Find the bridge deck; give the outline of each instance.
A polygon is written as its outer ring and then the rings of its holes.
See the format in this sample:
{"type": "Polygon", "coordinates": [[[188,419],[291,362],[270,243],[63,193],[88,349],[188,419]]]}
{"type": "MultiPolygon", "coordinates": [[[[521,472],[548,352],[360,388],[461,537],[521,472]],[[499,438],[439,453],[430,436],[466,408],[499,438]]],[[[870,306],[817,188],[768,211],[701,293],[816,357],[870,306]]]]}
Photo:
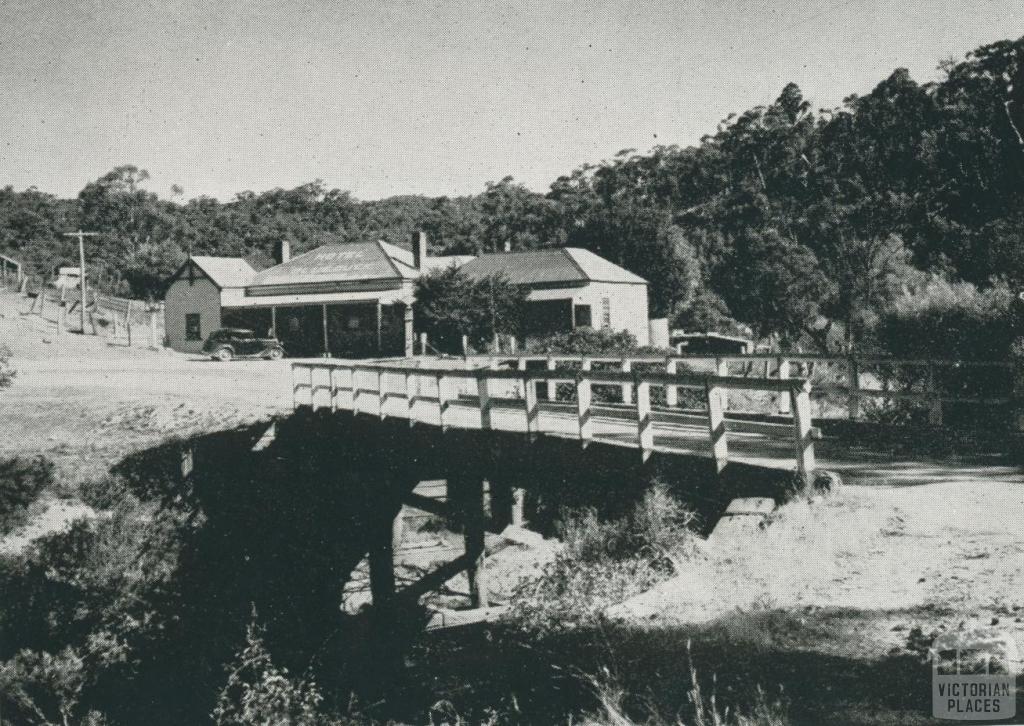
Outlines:
{"type": "Polygon", "coordinates": [[[722,466],[729,460],[811,475],[814,465],[808,410],[809,390],[804,381],[752,381],[711,376],[667,376],[663,373],[582,372],[573,380],[557,373],[480,369],[429,369],[391,364],[344,363],[332,362],[295,363],[295,404],[387,418],[409,419],[413,425],[430,425],[444,428],[483,429],[586,440],[641,449],[644,459],[652,450],[712,457],[722,466]],[[725,418],[722,408],[722,390],[733,386],[794,396],[795,410],[806,414],[770,421],[749,421],[725,418]],[[705,413],[651,406],[649,387],[672,385],[702,389],[708,405],[705,413]],[[591,384],[628,387],[623,397],[630,403],[591,402],[591,384]],[[541,400],[536,387],[544,382],[552,392],[556,383],[575,385],[576,401],[541,400]]]}

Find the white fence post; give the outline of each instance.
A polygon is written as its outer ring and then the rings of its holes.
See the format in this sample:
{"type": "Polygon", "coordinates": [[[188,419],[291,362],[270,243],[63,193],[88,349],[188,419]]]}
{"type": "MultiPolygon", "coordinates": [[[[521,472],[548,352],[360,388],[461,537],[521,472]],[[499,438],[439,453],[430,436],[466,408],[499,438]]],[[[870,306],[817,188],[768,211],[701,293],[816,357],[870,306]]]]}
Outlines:
{"type": "Polygon", "coordinates": [[[591,407],[592,398],[591,381],[585,377],[590,369],[590,360],[584,359],[582,364],[583,368],[577,376],[576,387],[578,422],[578,429],[582,447],[585,448],[593,438],[593,425],[591,407]]]}
{"type": "MultiPolygon", "coordinates": [[[[786,359],[780,357],[777,362],[778,366],[778,376],[779,380],[788,380],[790,377],[790,362],[786,359]]],[[[791,412],[790,398],[788,392],[781,392],[778,397],[778,409],[780,414],[787,414],[791,412]]]]}
{"type": "Polygon", "coordinates": [[[439,421],[442,432],[446,430],[445,419],[445,414],[446,404],[444,390],[444,376],[438,373],[435,377],[437,388],[438,405],[439,417],[439,421]]]}
{"type": "MultiPolygon", "coordinates": [[[[674,385],[670,384],[665,387],[666,405],[669,407],[676,407],[678,404],[678,388],[674,385]]],[[[676,374],[677,370],[677,362],[673,359],[668,359],[666,363],[666,373],[670,375],[676,374]]]]}
{"type": "Polygon", "coordinates": [[[485,369],[481,369],[477,371],[477,384],[481,422],[481,429],[488,430],[492,429],[491,412],[491,401],[489,389],[489,385],[488,372],[490,368],[485,369]]]}
{"type": "Polygon", "coordinates": [[[650,384],[642,379],[638,379],[636,385],[636,408],[638,432],[638,444],[643,462],[647,461],[654,449],[653,423],[651,414],[650,397],[650,384]]]}
{"type": "Polygon", "coordinates": [[[797,471],[805,485],[810,485],[813,481],[813,477],[815,469],[815,458],[811,433],[811,423],[810,384],[806,381],[803,386],[795,386],[790,389],[790,393],[794,417],[794,440],[797,465],[797,471]]]}
{"type": "Polygon", "coordinates": [[[724,417],[723,399],[725,398],[723,389],[709,380],[706,385],[706,402],[708,410],[708,418],[711,454],[715,464],[716,472],[721,473],[728,463],[728,448],[724,417]]]}
{"type": "Polygon", "coordinates": [[[850,420],[859,420],[861,413],[860,376],[859,363],[854,355],[848,358],[847,365],[848,407],[848,415],[850,420]]]}
{"type": "Polygon", "coordinates": [[[410,427],[415,426],[414,406],[416,398],[414,391],[415,373],[410,371],[405,374],[405,386],[407,402],[407,413],[410,427]]]}
{"type": "MultiPolygon", "coordinates": [[[[633,403],[633,384],[629,382],[623,382],[621,386],[623,403],[627,405],[633,403]]],[[[632,370],[632,362],[628,359],[623,359],[621,363],[621,371],[625,373],[630,373],[632,370]]]]}
{"type": "Polygon", "coordinates": [[[377,370],[377,387],[378,409],[378,416],[381,421],[385,419],[384,405],[385,403],[386,394],[384,389],[385,379],[383,371],[377,370]]]}
{"type": "MultiPolygon", "coordinates": [[[[721,377],[729,377],[729,364],[728,359],[720,358],[715,358],[715,375],[721,377]]],[[[727,390],[723,388],[719,388],[721,399],[721,404],[723,412],[729,410],[729,395],[727,390]]]]}
{"type": "Polygon", "coordinates": [[[359,414],[359,406],[360,388],[358,378],[359,370],[353,366],[352,371],[352,410],[354,416],[359,414]]]}
{"type": "Polygon", "coordinates": [[[336,376],[337,369],[332,367],[328,368],[329,386],[330,408],[332,412],[336,412],[338,410],[337,399],[338,394],[336,376]]]}
{"type": "Polygon", "coordinates": [[[538,399],[536,391],[536,382],[527,377],[523,377],[524,391],[524,395],[526,418],[526,427],[528,438],[531,442],[536,440],[539,429],[539,408],[538,399]]]}

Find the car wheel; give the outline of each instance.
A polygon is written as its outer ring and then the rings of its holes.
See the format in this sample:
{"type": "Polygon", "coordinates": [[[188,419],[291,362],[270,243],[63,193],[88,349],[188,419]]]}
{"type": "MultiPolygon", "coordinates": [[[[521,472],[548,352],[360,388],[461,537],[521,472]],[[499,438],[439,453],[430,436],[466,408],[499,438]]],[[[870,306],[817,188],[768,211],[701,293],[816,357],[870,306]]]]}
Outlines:
{"type": "Polygon", "coordinates": [[[223,347],[217,350],[215,354],[215,358],[220,361],[225,362],[232,360],[233,354],[230,348],[223,347]]]}
{"type": "Polygon", "coordinates": [[[271,349],[268,356],[270,360],[281,360],[284,355],[284,351],[279,348],[271,349]]]}

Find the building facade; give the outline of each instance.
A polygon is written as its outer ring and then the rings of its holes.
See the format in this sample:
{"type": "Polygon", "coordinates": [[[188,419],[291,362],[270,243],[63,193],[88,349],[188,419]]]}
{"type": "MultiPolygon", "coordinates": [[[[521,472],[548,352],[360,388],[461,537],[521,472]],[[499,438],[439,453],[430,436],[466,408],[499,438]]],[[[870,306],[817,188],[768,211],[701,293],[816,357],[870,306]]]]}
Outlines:
{"type": "Polygon", "coordinates": [[[167,344],[178,351],[198,353],[209,334],[220,327],[242,328],[279,338],[288,355],[305,357],[322,355],[351,358],[411,355],[413,348],[414,281],[423,273],[457,264],[468,276],[482,278],[499,273],[528,290],[525,336],[532,337],[583,327],[630,331],[642,346],[648,343],[647,281],[584,249],[566,248],[479,256],[428,257],[425,234],[414,233],[410,251],[381,241],[322,246],[291,259],[287,243],[281,245],[278,264],[260,272],[239,258],[193,256],[173,275],[164,301],[167,344]]]}
{"type": "Polygon", "coordinates": [[[482,255],[464,264],[460,269],[468,276],[481,279],[498,274],[527,289],[527,309],[524,319],[526,337],[537,337],[584,327],[630,332],[641,346],[649,342],[648,305],[648,286],[646,280],[587,250],[576,248],[552,248],[548,249],[482,255]]]}

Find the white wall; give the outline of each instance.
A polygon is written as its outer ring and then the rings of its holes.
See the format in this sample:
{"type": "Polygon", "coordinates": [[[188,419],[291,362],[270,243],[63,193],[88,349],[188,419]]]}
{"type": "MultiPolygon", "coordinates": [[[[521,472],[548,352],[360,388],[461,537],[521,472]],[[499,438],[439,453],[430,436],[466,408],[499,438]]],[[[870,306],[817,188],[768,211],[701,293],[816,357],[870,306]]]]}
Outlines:
{"type": "Polygon", "coordinates": [[[207,278],[197,275],[191,285],[186,277],[180,278],[170,285],[165,297],[165,330],[168,346],[175,350],[183,352],[201,352],[203,341],[214,330],[221,327],[221,305],[219,289],[207,278]],[[200,313],[200,333],[203,340],[195,341],[186,340],[185,314],[200,313]]]}
{"type": "Polygon", "coordinates": [[[639,345],[649,345],[649,335],[647,286],[643,284],[609,283],[604,282],[590,282],[583,286],[546,289],[534,289],[529,292],[528,300],[537,301],[572,298],[574,305],[591,305],[592,324],[596,329],[601,327],[603,314],[602,299],[608,297],[610,304],[611,329],[618,331],[626,330],[635,336],[639,345]]]}

